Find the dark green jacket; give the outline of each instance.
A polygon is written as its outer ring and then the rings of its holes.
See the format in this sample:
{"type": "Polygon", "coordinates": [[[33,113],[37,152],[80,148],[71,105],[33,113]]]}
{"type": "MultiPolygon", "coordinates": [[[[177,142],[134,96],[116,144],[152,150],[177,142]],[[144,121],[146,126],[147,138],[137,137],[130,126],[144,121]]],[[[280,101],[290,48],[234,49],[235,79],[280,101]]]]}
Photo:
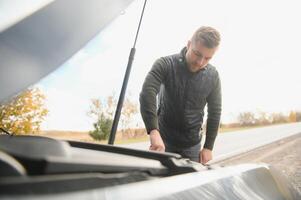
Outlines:
{"type": "Polygon", "coordinates": [[[164,142],[171,144],[180,148],[184,148],[192,146],[200,142],[201,138],[200,133],[202,128],[204,113],[204,109],[207,103],[208,109],[208,116],[206,130],[206,139],[204,147],[212,150],[217,133],[219,125],[221,113],[221,85],[219,75],[215,67],[209,64],[203,69],[195,73],[189,71],[185,61],[186,47],[180,53],[160,58],[154,63],[144,82],[142,90],[140,94],[140,104],[141,114],[145,124],[148,133],[154,129],[158,129],[164,142]]]}

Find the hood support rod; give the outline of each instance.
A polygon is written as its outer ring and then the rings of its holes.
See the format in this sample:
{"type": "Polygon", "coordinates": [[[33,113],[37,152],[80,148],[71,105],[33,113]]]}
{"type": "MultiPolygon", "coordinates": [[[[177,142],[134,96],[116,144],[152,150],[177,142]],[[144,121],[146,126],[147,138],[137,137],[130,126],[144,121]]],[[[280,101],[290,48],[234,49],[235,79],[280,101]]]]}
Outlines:
{"type": "Polygon", "coordinates": [[[108,144],[109,144],[113,145],[115,140],[116,133],[118,125],[124,100],[126,90],[129,78],[132,65],[133,62],[136,49],[135,48],[142,20],[146,4],[147,0],[145,0],[138,27],[134,43],[133,47],[131,49],[128,61],[126,72],[124,78],[122,87],[119,98],[114,118],[110,135],[108,144]]]}

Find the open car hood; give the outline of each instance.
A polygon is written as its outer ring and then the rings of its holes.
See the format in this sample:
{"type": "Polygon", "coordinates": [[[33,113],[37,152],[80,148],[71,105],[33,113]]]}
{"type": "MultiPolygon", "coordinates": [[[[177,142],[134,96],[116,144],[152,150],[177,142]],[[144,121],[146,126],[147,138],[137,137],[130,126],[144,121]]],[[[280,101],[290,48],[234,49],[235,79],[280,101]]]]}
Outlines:
{"type": "MultiPolygon", "coordinates": [[[[9,0],[0,1],[5,9],[14,12],[14,16],[4,18],[0,25],[0,102],[16,94],[39,80],[59,67],[81,48],[111,21],[119,15],[133,0],[90,0],[83,2],[79,0],[64,0],[50,1],[48,0],[37,3],[40,5],[34,5],[29,9],[25,9],[21,12],[15,14],[15,11],[19,4],[9,0]]],[[[2,15],[6,13],[1,11],[2,15]]]]}

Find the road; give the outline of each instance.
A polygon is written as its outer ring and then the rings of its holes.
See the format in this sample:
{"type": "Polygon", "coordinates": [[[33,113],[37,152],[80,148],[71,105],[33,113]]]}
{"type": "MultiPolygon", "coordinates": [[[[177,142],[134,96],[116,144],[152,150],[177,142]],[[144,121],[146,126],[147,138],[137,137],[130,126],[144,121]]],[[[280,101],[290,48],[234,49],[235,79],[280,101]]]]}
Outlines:
{"type": "Polygon", "coordinates": [[[269,165],[276,173],[283,176],[288,180],[287,185],[289,184],[301,193],[301,140],[301,133],[294,135],[260,147],[253,149],[249,151],[229,158],[216,163],[220,166],[225,166],[236,165],[246,163],[265,163],[269,165]]]}
{"type": "MultiPolygon", "coordinates": [[[[224,159],[250,150],[273,142],[296,134],[301,133],[301,122],[298,123],[284,124],[258,128],[250,129],[247,130],[230,132],[219,134],[216,140],[214,149],[213,153],[215,159],[210,162],[216,162],[224,159]]],[[[149,146],[149,142],[139,142],[141,143],[136,143],[121,145],[122,146],[131,148],[147,150],[149,146]]]]}

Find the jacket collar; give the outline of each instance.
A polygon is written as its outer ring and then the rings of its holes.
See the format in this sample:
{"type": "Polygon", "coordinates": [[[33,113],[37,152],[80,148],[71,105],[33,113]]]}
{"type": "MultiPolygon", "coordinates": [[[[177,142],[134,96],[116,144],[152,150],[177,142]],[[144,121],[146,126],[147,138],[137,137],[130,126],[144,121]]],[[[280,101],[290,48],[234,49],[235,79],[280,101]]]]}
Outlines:
{"type": "MultiPolygon", "coordinates": [[[[181,63],[184,68],[185,66],[185,68],[188,72],[194,74],[198,74],[196,73],[190,72],[188,69],[188,65],[186,61],[186,59],[187,47],[184,47],[184,49],[183,47],[178,55],[178,59],[179,63],[181,63]]],[[[206,64],[208,65],[199,71],[202,71],[207,69],[209,64],[206,64]]]]}

